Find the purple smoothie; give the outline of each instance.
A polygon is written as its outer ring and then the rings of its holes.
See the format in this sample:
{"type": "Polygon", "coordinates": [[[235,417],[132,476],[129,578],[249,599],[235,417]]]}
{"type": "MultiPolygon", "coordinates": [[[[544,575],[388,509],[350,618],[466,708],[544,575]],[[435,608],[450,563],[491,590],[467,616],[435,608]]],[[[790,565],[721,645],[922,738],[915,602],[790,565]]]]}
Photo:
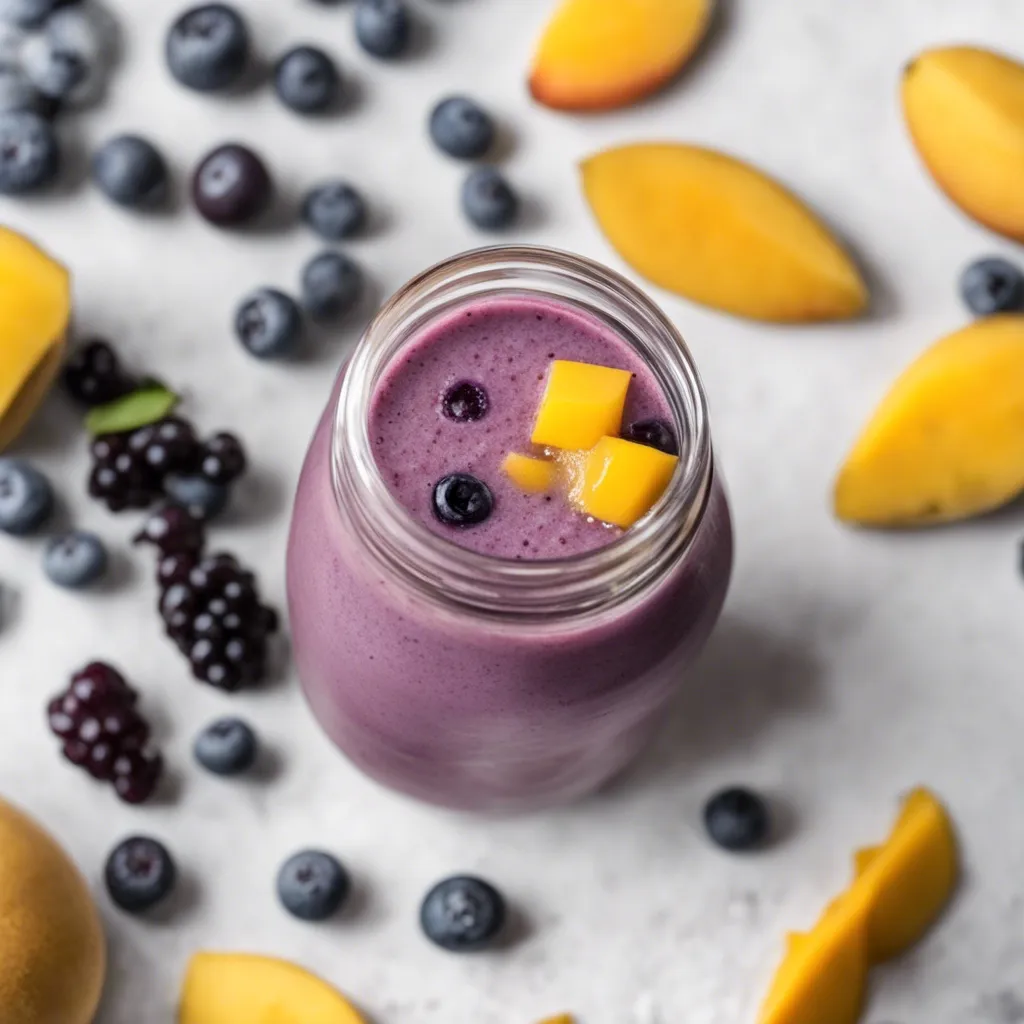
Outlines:
{"type": "Polygon", "coordinates": [[[582,311],[534,297],[491,300],[453,311],[417,334],[404,354],[385,373],[372,400],[369,426],[376,462],[394,497],[424,525],[465,548],[502,558],[557,559],[591,550],[612,542],[622,532],[574,512],[563,495],[531,495],[518,488],[500,468],[507,453],[539,454],[529,441],[551,362],[557,358],[629,370],[635,375],[627,396],[624,424],[655,417],[672,422],[669,406],[646,363],[611,328],[582,311]],[[486,483],[495,497],[494,512],[486,522],[466,529],[440,524],[432,509],[433,483],[452,472],[468,472],[486,483]],[[486,415],[471,422],[454,421],[442,413],[442,396],[451,385],[466,381],[482,386],[489,399],[486,415]]]}

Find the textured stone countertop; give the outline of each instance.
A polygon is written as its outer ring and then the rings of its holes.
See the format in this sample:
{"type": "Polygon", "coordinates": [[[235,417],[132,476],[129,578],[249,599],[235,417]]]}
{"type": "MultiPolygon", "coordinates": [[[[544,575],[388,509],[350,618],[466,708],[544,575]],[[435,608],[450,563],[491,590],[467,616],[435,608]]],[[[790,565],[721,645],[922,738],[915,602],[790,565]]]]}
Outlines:
{"type": "MultiPolygon", "coordinates": [[[[732,1024],[752,1020],[788,930],[808,926],[847,877],[851,850],[886,834],[901,791],[925,781],[947,799],[962,833],[968,878],[950,915],[912,955],[876,974],[868,1024],[1017,1024],[1024,1019],[1024,746],[1019,509],[962,527],[910,535],[871,535],[840,528],[827,511],[831,479],[855,433],[895,374],[932,339],[966,321],[954,284],[965,260],[1014,249],[961,217],[922,172],[901,121],[896,89],[903,62],[927,44],[972,41],[998,45],[1024,39],[1024,7],[1014,0],[898,0],[850,4],[811,0],[729,0],[702,56],[671,89],[634,109],[583,119],[535,108],[523,87],[531,46],[550,0],[410,0],[425,29],[414,57],[389,65],[361,54],[352,39],[350,3],[324,7],[305,0],[239,0],[268,59],[290,42],[318,39],[340,59],[357,99],[336,119],[304,121],[282,109],[269,88],[228,100],[191,95],[171,82],[161,60],[163,32],[182,0],[110,0],[123,25],[124,53],[105,106],[62,122],[68,145],[80,155],[113,132],[139,130],[163,145],[179,182],[206,148],[232,138],[257,145],[289,196],[335,172],[363,187],[375,211],[371,235],[350,245],[382,297],[433,261],[482,242],[456,209],[462,169],[431,149],[424,118],[434,99],[460,89],[478,97],[502,120],[502,164],[528,201],[516,238],[572,249],[622,267],[586,210],[574,164],[597,149],[634,139],[686,139],[723,147],[773,172],[824,214],[868,267],[877,301],[873,315],[853,325],[778,329],[737,321],[655,291],[694,349],[710,395],[714,433],[734,503],[739,558],[725,617],[663,734],[635,770],[601,796],[568,810],[508,822],[467,818],[414,805],[365,781],[320,735],[291,676],[263,693],[231,699],[194,683],[159,628],[149,559],[129,547],[132,524],[85,497],[86,445],[71,409],[55,394],[19,447],[54,475],[68,519],[101,533],[117,554],[114,584],[82,597],[54,589],[39,570],[41,542],[0,538],[0,577],[10,592],[0,639],[0,792],[30,808],[62,839],[93,883],[108,926],[112,965],[101,1024],[167,1024],[188,955],[199,948],[259,950],[299,960],[347,990],[380,1024],[527,1024],[571,1008],[584,1024],[732,1024]],[[143,690],[173,775],[173,799],[135,810],[63,763],[42,719],[45,701],[78,665],[99,655],[120,665],[143,690]],[[512,949],[463,959],[438,952],[418,934],[418,900],[438,877],[466,868],[495,880],[529,923],[512,949]],[[167,840],[185,876],[178,897],[157,919],[131,919],[112,908],[99,882],[104,857],[117,838],[141,830],[167,840]],[[354,872],[359,896],[338,922],[315,928],[287,918],[272,895],[275,869],[291,851],[311,843],[336,850],[354,872]],[[764,855],[731,858],[710,847],[699,824],[708,791],[736,780],[762,787],[785,809],[786,835],[764,855]],[[225,784],[193,768],[189,746],[197,727],[230,707],[250,717],[274,752],[275,769],[258,782],[225,784]]],[[[46,199],[0,203],[0,219],[34,235],[73,268],[78,329],[111,337],[133,363],[183,389],[188,413],[205,428],[235,428],[250,447],[255,468],[215,538],[258,567],[266,594],[282,606],[287,512],[303,452],[339,363],[360,326],[316,335],[313,356],[293,366],[255,363],[236,346],[229,324],[238,297],[263,282],[291,288],[317,241],[300,227],[245,236],[211,230],[182,202],[173,216],[132,217],[82,183],[46,199]]]]}

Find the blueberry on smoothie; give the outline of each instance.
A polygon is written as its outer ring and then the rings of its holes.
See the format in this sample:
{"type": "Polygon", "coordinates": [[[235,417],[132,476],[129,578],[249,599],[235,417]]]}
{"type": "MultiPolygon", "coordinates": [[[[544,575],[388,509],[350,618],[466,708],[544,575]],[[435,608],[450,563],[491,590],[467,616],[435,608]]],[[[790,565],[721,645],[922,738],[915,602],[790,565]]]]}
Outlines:
{"type": "Polygon", "coordinates": [[[237,718],[223,718],[213,722],[199,733],[194,743],[193,752],[198,763],[212,773],[227,777],[238,775],[251,768],[256,758],[258,746],[255,734],[248,724],[237,718]]]}
{"type": "Polygon", "coordinates": [[[428,938],[441,948],[453,952],[471,952],[483,949],[492,943],[503,927],[506,915],[505,900],[494,887],[482,879],[466,876],[457,876],[442,881],[429,892],[422,903],[420,917],[422,929],[428,938]]]}
{"type": "Polygon", "coordinates": [[[442,398],[442,411],[447,418],[456,422],[472,422],[482,419],[489,409],[489,398],[487,392],[482,385],[472,381],[463,380],[452,384],[445,392],[442,398]]]}
{"type": "Polygon", "coordinates": [[[326,111],[335,101],[341,88],[341,79],[334,62],[324,51],[312,46],[304,45],[292,49],[277,62],[274,75],[275,90],[280,100],[293,111],[302,114],[314,114],[326,111]]]}
{"type": "Polygon", "coordinates": [[[636,443],[651,447],[671,455],[679,455],[679,446],[673,429],[666,421],[659,419],[651,419],[634,422],[628,426],[623,436],[627,439],[636,443]]]}
{"type": "Polygon", "coordinates": [[[704,809],[704,822],[711,839],[722,848],[734,852],[748,851],[763,845],[769,835],[770,817],[766,802],[760,796],[745,788],[735,787],[719,792],[709,800],[704,809]]]}
{"type": "Polygon", "coordinates": [[[482,167],[471,172],[463,184],[461,195],[462,206],[465,214],[474,225],[485,230],[498,230],[506,228],[514,222],[518,213],[519,199],[502,174],[496,168],[482,167]]]}
{"type": "Polygon", "coordinates": [[[433,495],[433,506],[435,515],[442,523],[457,527],[467,527],[479,524],[487,520],[493,511],[494,501],[492,493],[485,483],[470,474],[462,473],[454,473],[444,477],[435,484],[433,495]]]}
{"type": "Polygon", "coordinates": [[[357,41],[366,52],[379,58],[393,58],[398,56],[407,48],[411,30],[409,15],[403,0],[358,0],[355,15],[355,30],[357,41]]]}
{"type": "Polygon", "coordinates": [[[93,180],[103,193],[115,203],[128,208],[143,208],[157,206],[166,195],[168,180],[167,166],[161,153],[147,140],[135,135],[126,134],[111,139],[102,145],[93,156],[91,166],[93,180]]]}
{"type": "Polygon", "coordinates": [[[363,276],[359,267],[353,260],[341,253],[326,250],[309,261],[303,269],[301,278],[303,307],[315,320],[328,320],[347,314],[359,300],[363,286],[363,276]]]}
{"type": "Polygon", "coordinates": [[[1001,257],[990,257],[973,262],[964,269],[960,281],[960,290],[963,300],[971,312],[978,316],[986,316],[999,313],[1019,310],[1024,304],[1024,275],[1017,265],[1001,257]]]}
{"type": "Polygon", "coordinates": [[[171,73],[180,84],[197,91],[206,92],[226,89],[241,77],[247,66],[250,46],[248,30],[244,21],[237,11],[225,4],[213,3],[194,7],[183,13],[174,23],[168,33],[165,45],[166,60],[171,73]]]}
{"type": "Polygon", "coordinates": [[[305,196],[302,206],[302,219],[325,241],[340,241],[358,233],[365,224],[367,214],[365,200],[350,184],[340,180],[332,180],[315,187],[305,196]]]}
{"type": "Polygon", "coordinates": [[[298,853],[289,858],[280,869],[277,879],[277,893],[282,904],[289,913],[301,920],[313,922],[326,920],[341,908],[350,890],[349,876],[338,860],[329,853],[315,850],[306,850],[298,853]]]}
{"type": "Polygon", "coordinates": [[[53,493],[49,481],[40,471],[23,460],[0,456],[0,531],[17,536],[28,534],[39,528],[52,512],[54,503],[53,493]]]}
{"type": "Polygon", "coordinates": [[[61,161],[58,141],[53,128],[45,119],[29,111],[0,114],[0,194],[15,195],[31,192],[49,184],[58,176],[61,161]]]}
{"type": "Polygon", "coordinates": [[[89,586],[101,578],[106,571],[108,562],[107,551],[102,541],[94,533],[83,531],[74,531],[65,535],[51,539],[44,550],[43,565],[45,574],[56,585],[69,589],[81,589],[89,586]]]}
{"type": "Polygon", "coordinates": [[[252,355],[261,359],[282,358],[294,352],[301,336],[302,320],[299,308],[293,299],[277,289],[266,287],[254,292],[244,300],[236,312],[235,325],[236,334],[244,347],[252,355]]]}
{"type": "Polygon", "coordinates": [[[492,119],[478,104],[464,96],[453,96],[443,100],[434,107],[429,120],[429,130],[432,139],[439,149],[451,156],[462,159],[475,159],[484,155],[494,142],[495,128],[492,119]]]}
{"type": "Polygon", "coordinates": [[[107,890],[113,902],[121,909],[131,913],[139,913],[149,909],[168,896],[174,888],[177,876],[176,865],[167,848],[155,838],[135,836],[122,841],[109,855],[104,874],[107,890]]]}

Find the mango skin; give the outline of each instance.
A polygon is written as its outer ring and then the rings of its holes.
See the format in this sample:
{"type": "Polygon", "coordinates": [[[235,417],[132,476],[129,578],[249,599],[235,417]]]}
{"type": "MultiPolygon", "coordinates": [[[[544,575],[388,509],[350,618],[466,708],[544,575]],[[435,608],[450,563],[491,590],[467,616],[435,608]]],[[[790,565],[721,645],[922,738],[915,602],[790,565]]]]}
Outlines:
{"type": "Polygon", "coordinates": [[[1024,64],[998,53],[976,47],[958,46],[925,51],[906,66],[902,81],[902,102],[906,123],[922,161],[947,196],[970,216],[996,232],[1023,242],[1024,238],[1024,64]]]}
{"type": "Polygon", "coordinates": [[[538,46],[529,80],[530,91],[535,99],[548,107],[570,111],[600,111],[626,106],[662,88],[683,68],[698,46],[707,29],[715,0],[564,0],[547,27],[538,46]]]}
{"type": "Polygon", "coordinates": [[[0,1005],[3,1024],[92,1024],[100,999],[106,968],[106,946],[100,919],[84,879],[58,843],[23,812],[0,799],[0,1005]]]}
{"type": "Polygon", "coordinates": [[[634,144],[602,152],[582,162],[584,192],[602,230],[621,257],[646,279],[696,302],[734,315],[770,322],[796,323],[850,318],[865,310],[869,292],[855,264],[817,218],[787,190],[748,164],[713,150],[687,144],[634,144]]]}
{"type": "Polygon", "coordinates": [[[894,384],[863,431],[839,473],[834,492],[835,515],[844,522],[877,527],[908,527],[955,521],[991,511],[1014,499],[1024,488],[1024,315],[1008,314],[980,320],[934,344],[915,361],[894,384]]]}

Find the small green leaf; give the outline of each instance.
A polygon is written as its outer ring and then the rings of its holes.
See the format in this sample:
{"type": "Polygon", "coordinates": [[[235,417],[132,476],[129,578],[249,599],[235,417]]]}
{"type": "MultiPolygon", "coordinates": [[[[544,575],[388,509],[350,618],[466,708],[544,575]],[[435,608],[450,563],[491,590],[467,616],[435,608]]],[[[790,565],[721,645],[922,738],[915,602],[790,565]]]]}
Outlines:
{"type": "Polygon", "coordinates": [[[161,420],[171,412],[179,400],[178,396],[161,385],[149,385],[114,401],[90,410],[85,419],[87,430],[94,436],[110,433],[131,431],[161,420]]]}

